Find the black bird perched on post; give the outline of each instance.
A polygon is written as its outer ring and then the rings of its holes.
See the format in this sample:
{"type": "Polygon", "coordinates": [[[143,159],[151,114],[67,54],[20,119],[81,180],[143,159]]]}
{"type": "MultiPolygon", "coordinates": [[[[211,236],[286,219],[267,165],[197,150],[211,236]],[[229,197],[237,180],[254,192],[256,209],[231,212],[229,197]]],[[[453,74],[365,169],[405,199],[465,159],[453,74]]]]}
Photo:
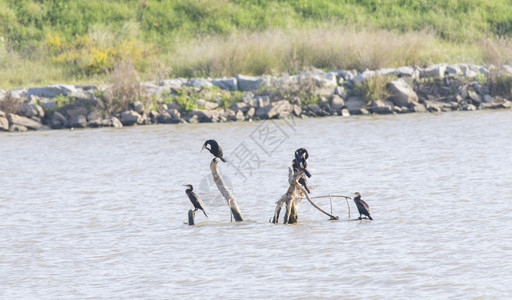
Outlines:
{"type": "Polygon", "coordinates": [[[183,185],[187,187],[186,191],[185,191],[190,200],[195,208],[194,211],[197,211],[198,209],[202,210],[206,217],[208,218],[208,217],[204,209],[204,204],[202,200],[200,199],[198,195],[193,192],[193,186],[190,184],[186,185],[183,185]]]}
{"type": "MultiPolygon", "coordinates": [[[[300,148],[295,151],[295,157],[292,161],[292,167],[294,172],[303,171],[304,171],[304,174],[308,177],[312,177],[311,173],[307,170],[307,164],[308,166],[307,160],[309,156],[308,151],[304,148],[300,148]]],[[[309,195],[310,191],[307,185],[307,180],[305,177],[301,176],[298,181],[305,189],[309,195]]]]}
{"type": "Polygon", "coordinates": [[[295,151],[294,166],[295,164],[298,170],[303,170],[307,177],[312,177],[311,173],[307,170],[308,165],[307,160],[309,157],[308,151],[304,148],[300,148],[295,151]]]}
{"type": "Polygon", "coordinates": [[[364,215],[367,216],[370,220],[374,220],[373,219],[370,215],[370,208],[368,204],[363,200],[361,198],[361,194],[358,192],[355,193],[354,201],[360,214],[359,220],[360,219],[361,221],[362,217],[360,216],[364,215]]]}
{"type": "Polygon", "coordinates": [[[214,140],[213,139],[211,140],[206,140],[202,147],[202,148],[201,152],[204,149],[208,149],[210,153],[214,155],[217,159],[218,158],[224,162],[227,162],[227,160],[223,158],[223,153],[222,149],[218,143],[214,140]],[[206,146],[210,146],[210,148],[209,148],[206,146]]]}

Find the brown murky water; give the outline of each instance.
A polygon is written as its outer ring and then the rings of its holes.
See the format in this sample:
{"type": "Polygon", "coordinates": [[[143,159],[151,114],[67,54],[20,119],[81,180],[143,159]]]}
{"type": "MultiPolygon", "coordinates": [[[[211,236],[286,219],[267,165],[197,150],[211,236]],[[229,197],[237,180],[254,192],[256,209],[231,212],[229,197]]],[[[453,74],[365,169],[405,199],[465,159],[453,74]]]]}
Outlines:
{"type": "MultiPolygon", "coordinates": [[[[292,299],[419,298],[508,299],[512,291],[512,110],[456,113],[316,119],[241,123],[154,126],[116,129],[32,132],[21,134],[0,133],[0,299],[35,298],[41,299],[164,298],[231,299],[288,297],[292,299]],[[341,221],[330,221],[305,201],[300,208],[299,225],[268,224],[276,202],[286,190],[287,172],[295,148],[306,146],[310,154],[312,197],[332,193],[352,196],[358,190],[373,209],[374,222],[349,221],[344,199],[334,199],[333,208],[341,221]],[[220,165],[247,221],[239,224],[230,223],[229,212],[208,178],[211,156],[207,151],[200,152],[202,143],[210,137],[220,142],[231,165],[220,165]],[[197,213],[198,227],[184,225],[190,205],[182,185],[192,183],[206,204],[209,219],[197,213]]],[[[329,211],[329,199],[318,199],[318,204],[329,211]]],[[[353,219],[355,206],[350,202],[353,219]]]]}

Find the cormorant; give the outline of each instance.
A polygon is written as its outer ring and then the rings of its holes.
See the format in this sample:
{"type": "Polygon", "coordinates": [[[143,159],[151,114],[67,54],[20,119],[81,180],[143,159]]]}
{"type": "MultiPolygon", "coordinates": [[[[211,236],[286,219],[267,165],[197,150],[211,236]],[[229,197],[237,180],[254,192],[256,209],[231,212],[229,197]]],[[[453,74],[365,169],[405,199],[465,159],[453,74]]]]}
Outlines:
{"type": "Polygon", "coordinates": [[[183,185],[187,187],[186,191],[185,191],[190,200],[195,208],[194,211],[196,211],[199,209],[201,209],[207,218],[209,218],[208,217],[204,209],[204,204],[203,202],[196,193],[193,192],[193,186],[191,184],[185,185],[183,185]]]}
{"type": "MultiPolygon", "coordinates": [[[[300,184],[304,187],[308,194],[310,194],[310,191],[308,187],[307,186],[307,180],[303,175],[299,178],[298,183],[300,184]]],[[[297,172],[301,170],[306,170],[301,168],[300,168],[296,162],[295,158],[293,161],[292,159],[292,167],[294,172],[297,172]]]]}
{"type": "MultiPolygon", "coordinates": [[[[311,173],[307,170],[307,158],[310,156],[305,148],[300,148],[295,151],[295,157],[292,161],[292,167],[294,172],[303,171],[304,171],[304,174],[308,177],[312,177],[311,173]]],[[[310,191],[307,185],[307,180],[305,177],[301,176],[298,181],[305,189],[308,193],[309,195],[310,191]]]]}
{"type": "Polygon", "coordinates": [[[355,193],[354,201],[360,214],[359,220],[363,218],[360,216],[364,215],[367,216],[370,220],[374,220],[373,219],[370,215],[370,208],[368,204],[363,200],[361,198],[361,194],[358,192],[355,193]]]}
{"type": "Polygon", "coordinates": [[[206,148],[207,149],[208,149],[210,153],[224,162],[227,162],[227,160],[223,158],[223,153],[222,149],[218,143],[214,140],[213,139],[211,140],[206,140],[202,147],[202,150],[206,148]],[[210,148],[207,147],[209,144],[210,148]]]}
{"type": "Polygon", "coordinates": [[[306,176],[311,177],[311,173],[307,170],[308,165],[307,160],[309,158],[309,154],[305,148],[300,148],[295,151],[295,156],[294,160],[298,170],[303,170],[306,175],[306,176]]]}

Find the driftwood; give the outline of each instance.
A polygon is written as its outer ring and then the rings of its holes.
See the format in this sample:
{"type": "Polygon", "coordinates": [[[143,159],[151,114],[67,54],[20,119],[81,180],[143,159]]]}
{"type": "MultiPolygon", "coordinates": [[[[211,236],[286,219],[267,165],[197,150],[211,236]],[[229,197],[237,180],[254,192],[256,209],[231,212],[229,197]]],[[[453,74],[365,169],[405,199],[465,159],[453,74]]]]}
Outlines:
{"type": "Polygon", "coordinates": [[[217,187],[222,195],[226,200],[230,208],[232,217],[238,222],[243,221],[243,217],[241,213],[236,200],[232,193],[225,183],[218,169],[218,159],[214,158],[210,164],[210,168],[213,176],[214,181],[217,187]]]}
{"type": "Polygon", "coordinates": [[[336,195],[328,194],[330,195],[320,196],[310,197],[310,199],[314,199],[325,198],[329,197],[330,198],[331,214],[333,213],[332,210],[332,198],[345,198],[347,204],[348,212],[348,218],[350,218],[350,206],[348,202],[348,199],[352,199],[351,197],[340,195],[336,195]]]}
{"type": "Polygon", "coordinates": [[[194,219],[195,215],[195,211],[191,209],[188,212],[188,225],[195,225],[194,219]]]}
{"type": "Polygon", "coordinates": [[[290,224],[297,223],[298,218],[297,205],[295,204],[296,196],[296,191],[298,183],[298,180],[303,173],[302,171],[295,173],[293,172],[292,168],[289,168],[289,186],[287,191],[276,203],[276,208],[271,223],[278,223],[280,212],[282,208],[283,204],[286,204],[286,212],[284,218],[284,224],[290,224]]]}
{"type": "MultiPolygon", "coordinates": [[[[278,223],[280,212],[284,204],[286,204],[286,212],[284,218],[284,224],[290,224],[297,223],[298,219],[298,206],[303,198],[298,196],[299,192],[306,198],[311,205],[323,213],[330,217],[331,220],[339,220],[339,217],[332,214],[332,199],[331,202],[331,214],[325,211],[312,201],[312,199],[302,185],[298,183],[298,179],[303,175],[303,170],[296,173],[293,172],[292,168],[289,168],[289,186],[287,192],[276,202],[276,206],[273,218],[271,218],[270,222],[275,224],[278,223]]],[[[313,198],[334,197],[343,197],[347,199],[351,198],[349,197],[337,195],[330,195],[328,196],[318,196],[313,198]]],[[[350,216],[350,206],[349,208],[349,218],[350,216]]],[[[348,206],[348,200],[347,201],[348,206]]]]}

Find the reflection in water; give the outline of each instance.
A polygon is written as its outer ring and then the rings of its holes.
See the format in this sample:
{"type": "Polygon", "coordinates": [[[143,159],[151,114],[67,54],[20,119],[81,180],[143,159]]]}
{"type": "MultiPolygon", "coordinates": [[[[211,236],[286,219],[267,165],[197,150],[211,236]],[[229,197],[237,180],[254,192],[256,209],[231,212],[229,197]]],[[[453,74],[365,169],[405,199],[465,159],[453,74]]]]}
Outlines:
{"type": "MultiPolygon", "coordinates": [[[[505,298],[512,294],[511,231],[512,136],[509,129],[512,111],[481,112],[314,119],[242,123],[154,126],[128,128],[0,134],[0,240],[1,298],[241,298],[273,298],[284,296],[295,298],[360,298],[461,297],[505,298]],[[351,196],[357,190],[371,206],[374,222],[346,220],[347,208],[344,198],[333,199],[334,212],[343,219],[332,222],[305,202],[299,209],[299,224],[289,226],[268,224],[276,202],[286,190],[288,170],[295,148],[308,148],[312,196],[334,193],[351,196]],[[219,166],[232,189],[247,222],[229,224],[230,212],[209,179],[211,154],[199,151],[204,141],[213,137],[220,143],[230,163],[219,166]],[[190,205],[182,185],[192,183],[205,203],[210,219],[202,218],[194,228],[184,225],[190,205]]],[[[319,205],[328,208],[329,199],[317,199],[319,205]]],[[[351,201],[353,216],[356,209],[351,201]]]]}

